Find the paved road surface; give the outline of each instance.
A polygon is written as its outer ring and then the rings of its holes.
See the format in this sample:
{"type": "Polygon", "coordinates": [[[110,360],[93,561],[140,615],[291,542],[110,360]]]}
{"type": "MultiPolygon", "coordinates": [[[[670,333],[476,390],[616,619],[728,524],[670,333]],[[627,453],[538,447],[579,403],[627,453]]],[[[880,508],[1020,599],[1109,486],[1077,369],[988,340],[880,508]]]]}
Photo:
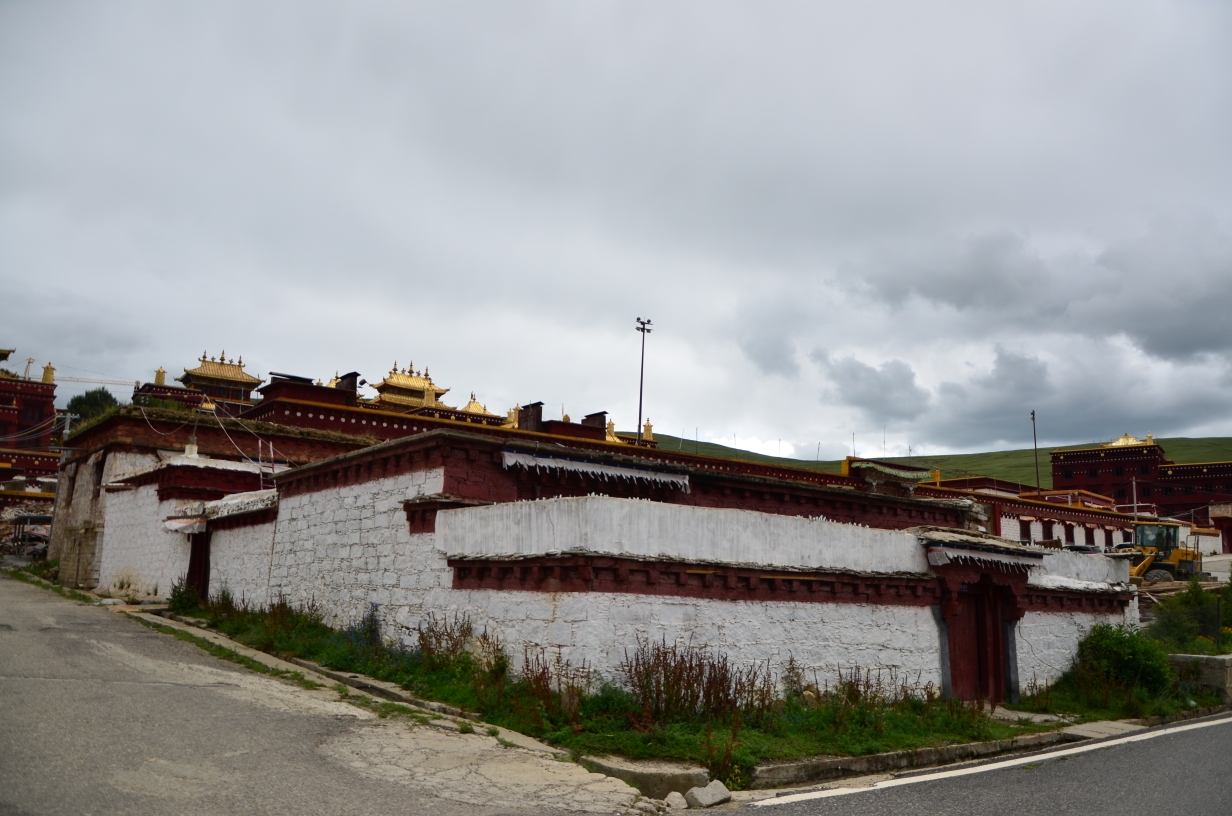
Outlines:
{"type": "Polygon", "coordinates": [[[1232,720],[1223,716],[1209,719],[1219,724],[1050,760],[1042,756],[1022,766],[795,803],[758,808],[758,816],[950,816],[954,814],[992,814],[996,816],[1103,816],[1227,816],[1232,813],[1232,720]]]}
{"type": "MultiPolygon", "coordinates": [[[[630,788],[527,751],[500,748],[491,738],[378,719],[324,689],[309,692],[245,670],[104,609],[81,605],[0,575],[0,816],[23,814],[442,814],[446,816],[576,812],[613,813],[631,800],[630,788]]],[[[1059,759],[1034,761],[1024,766],[804,802],[756,808],[757,816],[940,816],[944,814],[1195,816],[1232,815],[1232,722],[1059,759]]]]}
{"type": "Polygon", "coordinates": [[[529,751],[503,748],[487,735],[459,733],[382,719],[342,701],[331,689],[307,691],[211,657],[202,650],[102,608],[79,604],[0,575],[0,816],[38,814],[441,814],[445,816],[577,812],[614,813],[632,800],[634,791],[621,783],[529,751]]]}

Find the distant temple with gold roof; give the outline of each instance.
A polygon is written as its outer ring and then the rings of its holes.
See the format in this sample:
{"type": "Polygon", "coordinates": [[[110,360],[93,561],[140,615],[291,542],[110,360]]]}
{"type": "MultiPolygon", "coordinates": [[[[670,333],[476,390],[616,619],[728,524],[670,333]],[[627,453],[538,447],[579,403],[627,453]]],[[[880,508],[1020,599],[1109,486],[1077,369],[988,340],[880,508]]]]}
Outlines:
{"type": "Polygon", "coordinates": [[[411,364],[399,370],[397,362],[381,382],[371,385],[379,393],[376,399],[363,403],[368,407],[389,411],[488,425],[501,425],[506,423],[506,419],[491,412],[477,400],[473,391],[469,402],[461,410],[441,402],[441,398],[451,390],[435,384],[427,368],[417,372],[411,364]]]}
{"type": "Polygon", "coordinates": [[[450,389],[437,386],[432,380],[428,371],[418,372],[410,365],[400,370],[395,362],[394,366],[382,381],[371,385],[378,393],[378,397],[370,403],[374,407],[392,411],[410,412],[420,408],[439,408],[449,410],[455,410],[439,401],[450,389]]]}
{"type": "Polygon", "coordinates": [[[204,352],[197,367],[185,370],[183,375],[176,378],[185,388],[201,392],[211,402],[226,413],[233,414],[252,406],[251,392],[264,381],[245,372],[242,358],[227,360],[224,352],[215,359],[204,352]]]}

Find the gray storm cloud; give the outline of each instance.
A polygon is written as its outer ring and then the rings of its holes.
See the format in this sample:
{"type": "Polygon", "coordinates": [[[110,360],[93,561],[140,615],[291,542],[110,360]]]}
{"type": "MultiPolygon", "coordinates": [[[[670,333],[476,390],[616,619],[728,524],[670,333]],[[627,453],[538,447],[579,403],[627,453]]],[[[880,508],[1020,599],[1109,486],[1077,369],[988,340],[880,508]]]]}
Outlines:
{"type": "Polygon", "coordinates": [[[701,436],[795,440],[809,449],[885,424],[890,447],[960,451],[1023,441],[1023,410],[1040,409],[1049,442],[1078,441],[1134,432],[1231,434],[1228,313],[1232,305],[1232,7],[1213,3],[1059,2],[1020,7],[984,4],[700,3],[405,4],[77,2],[0,4],[0,347],[125,380],[188,364],[205,349],[242,353],[255,372],[290,371],[320,377],[357,368],[372,380],[396,359],[425,364],[458,393],[474,390],[493,408],[537,399],[572,412],[608,409],[627,428],[636,420],[638,345],[633,316],[656,320],[647,351],[647,411],[662,429],[701,427],[701,436]]]}

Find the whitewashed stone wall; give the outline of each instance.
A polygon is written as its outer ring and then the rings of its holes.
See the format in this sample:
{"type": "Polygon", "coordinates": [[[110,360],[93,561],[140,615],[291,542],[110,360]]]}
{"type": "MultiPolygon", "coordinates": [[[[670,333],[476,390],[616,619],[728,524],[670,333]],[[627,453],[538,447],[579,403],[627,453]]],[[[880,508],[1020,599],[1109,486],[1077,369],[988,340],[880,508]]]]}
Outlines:
{"type": "Polygon", "coordinates": [[[1032,682],[1042,687],[1054,681],[1070,667],[1079,642],[1094,625],[1102,623],[1137,627],[1138,607],[1136,598],[1128,605],[1125,615],[1104,615],[1074,612],[1027,612],[1018,623],[1016,629],[1016,643],[1020,688],[1023,693],[1028,693],[1032,682]]]}
{"type": "MultiPolygon", "coordinates": [[[[293,604],[316,604],[332,625],[345,625],[361,618],[371,602],[381,604],[390,617],[399,609],[425,609],[422,599],[425,589],[445,589],[453,581],[442,553],[433,548],[433,535],[410,535],[402,503],[407,499],[443,491],[444,469],[433,469],[360,484],[281,498],[275,534],[270,581],[270,598],[284,597],[293,604]]],[[[422,615],[409,622],[412,628],[422,615]]],[[[409,621],[409,612],[401,617],[409,621]]]]}
{"type": "Polygon", "coordinates": [[[241,601],[251,605],[267,605],[271,599],[268,591],[275,522],[217,530],[211,532],[209,592],[213,596],[226,589],[237,602],[241,601]]]}
{"type": "Polygon", "coordinates": [[[140,591],[166,596],[173,581],[187,574],[190,550],[187,534],[166,531],[163,519],[178,513],[183,506],[190,503],[186,500],[158,501],[157,485],[145,485],[133,489],[107,493],[105,519],[107,534],[107,545],[96,552],[95,564],[99,575],[98,589],[116,593],[118,582],[127,581],[140,591]]]}
{"type": "Polygon", "coordinates": [[[926,555],[916,536],[906,532],[750,511],[682,506],[658,502],[590,496],[499,504],[486,507],[444,511],[437,515],[436,529],[440,545],[450,556],[492,556],[577,551],[639,557],[662,557],[707,562],[739,563],[874,573],[930,573],[926,555]]]}
{"type": "MultiPolygon", "coordinates": [[[[413,644],[416,626],[430,614],[468,614],[476,626],[498,633],[517,662],[525,646],[556,651],[576,665],[584,661],[608,677],[615,677],[624,654],[641,638],[683,640],[723,650],[739,662],[769,660],[776,670],[791,656],[824,681],[833,681],[839,668],[893,668],[922,682],[940,683],[941,644],[930,608],[834,603],[750,602],[608,593],[549,593],[451,589],[450,555],[543,554],[573,550],[618,554],[881,572],[927,572],[922,546],[909,534],[806,519],[598,497],[550,500],[441,511],[434,534],[409,534],[402,501],[440,491],[444,483],[441,471],[429,471],[282,499],[274,532],[268,599],[282,596],[294,604],[314,604],[332,626],[354,624],[375,602],[387,633],[413,644]]],[[[1124,617],[1073,613],[1029,613],[1016,625],[1020,682],[1049,683],[1067,668],[1078,640],[1096,622],[1130,623],[1137,620],[1136,603],[1124,617]]],[[[1097,556],[1050,551],[1031,583],[1048,586],[1058,580],[1105,586],[1124,582],[1125,563],[1097,556]]],[[[216,580],[236,592],[240,573],[260,572],[261,526],[215,534],[216,580]],[[247,566],[238,561],[241,552],[250,554],[247,566]]],[[[243,592],[260,592],[256,580],[243,592]]]]}
{"type": "Polygon", "coordinates": [[[1199,552],[1205,555],[1213,555],[1222,553],[1222,536],[1218,535],[1195,535],[1192,546],[1196,546],[1199,552]]]}
{"type": "Polygon", "coordinates": [[[1022,527],[1024,526],[1016,516],[1003,515],[1001,518],[1001,536],[1011,540],[1024,540],[1022,527]]]}
{"type": "MultiPolygon", "coordinates": [[[[440,491],[441,474],[435,471],[282,499],[276,531],[270,597],[283,596],[295,604],[314,603],[332,625],[345,626],[358,620],[376,602],[387,630],[410,644],[416,627],[429,614],[469,614],[476,626],[498,633],[516,661],[526,647],[550,649],[577,664],[584,662],[613,678],[626,649],[635,647],[638,637],[688,641],[721,649],[740,662],[769,659],[776,670],[791,656],[817,673],[820,680],[833,682],[838,669],[892,667],[924,682],[940,683],[940,649],[938,629],[929,608],[855,604],[741,602],[614,593],[543,593],[512,591],[454,591],[441,528],[450,530],[448,548],[492,546],[506,553],[520,541],[538,552],[572,547],[573,535],[588,528],[587,512],[611,522],[587,533],[589,545],[630,553],[671,551],[673,547],[697,547],[722,560],[791,563],[739,542],[730,530],[705,518],[710,513],[752,536],[751,541],[779,545],[774,553],[851,569],[863,563],[868,548],[853,547],[871,534],[891,541],[886,563],[895,571],[925,572],[915,559],[922,551],[913,536],[791,517],[786,525],[763,525],[748,512],[673,507],[655,503],[592,497],[439,512],[436,534],[410,535],[401,502],[408,497],[440,491]],[[827,534],[844,537],[842,548],[820,546],[827,534]],[[802,530],[814,535],[815,552],[803,547],[802,530]],[[912,546],[897,550],[901,538],[912,546]]],[[[678,554],[700,557],[683,549],[678,554]]]]}
{"type": "Polygon", "coordinates": [[[1108,557],[1102,554],[1093,554],[1059,550],[1044,550],[1042,567],[1032,569],[1028,583],[1032,586],[1051,588],[1066,588],[1069,581],[1069,588],[1106,590],[1116,585],[1127,586],[1129,582],[1129,563],[1126,559],[1108,557]],[[1085,586],[1093,583],[1100,586],[1085,586]]]}
{"type": "MultiPolygon", "coordinates": [[[[642,639],[690,642],[720,650],[739,663],[768,660],[777,673],[791,656],[821,682],[835,683],[838,670],[892,668],[913,680],[940,686],[940,640],[937,626],[930,608],[864,604],[769,602],[749,602],[612,593],[546,593],[477,591],[431,591],[424,599],[434,608],[469,614],[477,624],[499,634],[519,663],[523,646],[542,647],[579,665],[584,661],[608,678],[617,678],[621,660],[642,639]]],[[[405,631],[423,616],[410,608],[398,620],[405,631]]]]}

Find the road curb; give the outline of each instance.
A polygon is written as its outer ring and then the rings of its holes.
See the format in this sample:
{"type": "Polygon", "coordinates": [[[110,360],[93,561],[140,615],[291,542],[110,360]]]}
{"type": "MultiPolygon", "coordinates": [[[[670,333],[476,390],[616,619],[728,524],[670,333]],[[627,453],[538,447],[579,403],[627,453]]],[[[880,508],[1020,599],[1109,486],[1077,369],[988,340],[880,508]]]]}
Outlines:
{"type": "Polygon", "coordinates": [[[409,695],[395,684],[362,675],[329,669],[306,659],[290,657],[289,662],[329,678],[334,681],[381,698],[450,716],[462,718],[478,722],[483,720],[481,715],[470,712],[445,704],[420,699],[409,695]]]}
{"type": "Polygon", "coordinates": [[[1033,750],[1043,747],[1076,740],[1060,730],[1046,733],[1024,735],[1004,740],[924,748],[851,757],[838,756],[824,757],[785,763],[777,763],[754,766],[748,787],[753,790],[783,787],[831,780],[849,776],[868,775],[936,766],[989,757],[1011,752],[1033,750]]]}

